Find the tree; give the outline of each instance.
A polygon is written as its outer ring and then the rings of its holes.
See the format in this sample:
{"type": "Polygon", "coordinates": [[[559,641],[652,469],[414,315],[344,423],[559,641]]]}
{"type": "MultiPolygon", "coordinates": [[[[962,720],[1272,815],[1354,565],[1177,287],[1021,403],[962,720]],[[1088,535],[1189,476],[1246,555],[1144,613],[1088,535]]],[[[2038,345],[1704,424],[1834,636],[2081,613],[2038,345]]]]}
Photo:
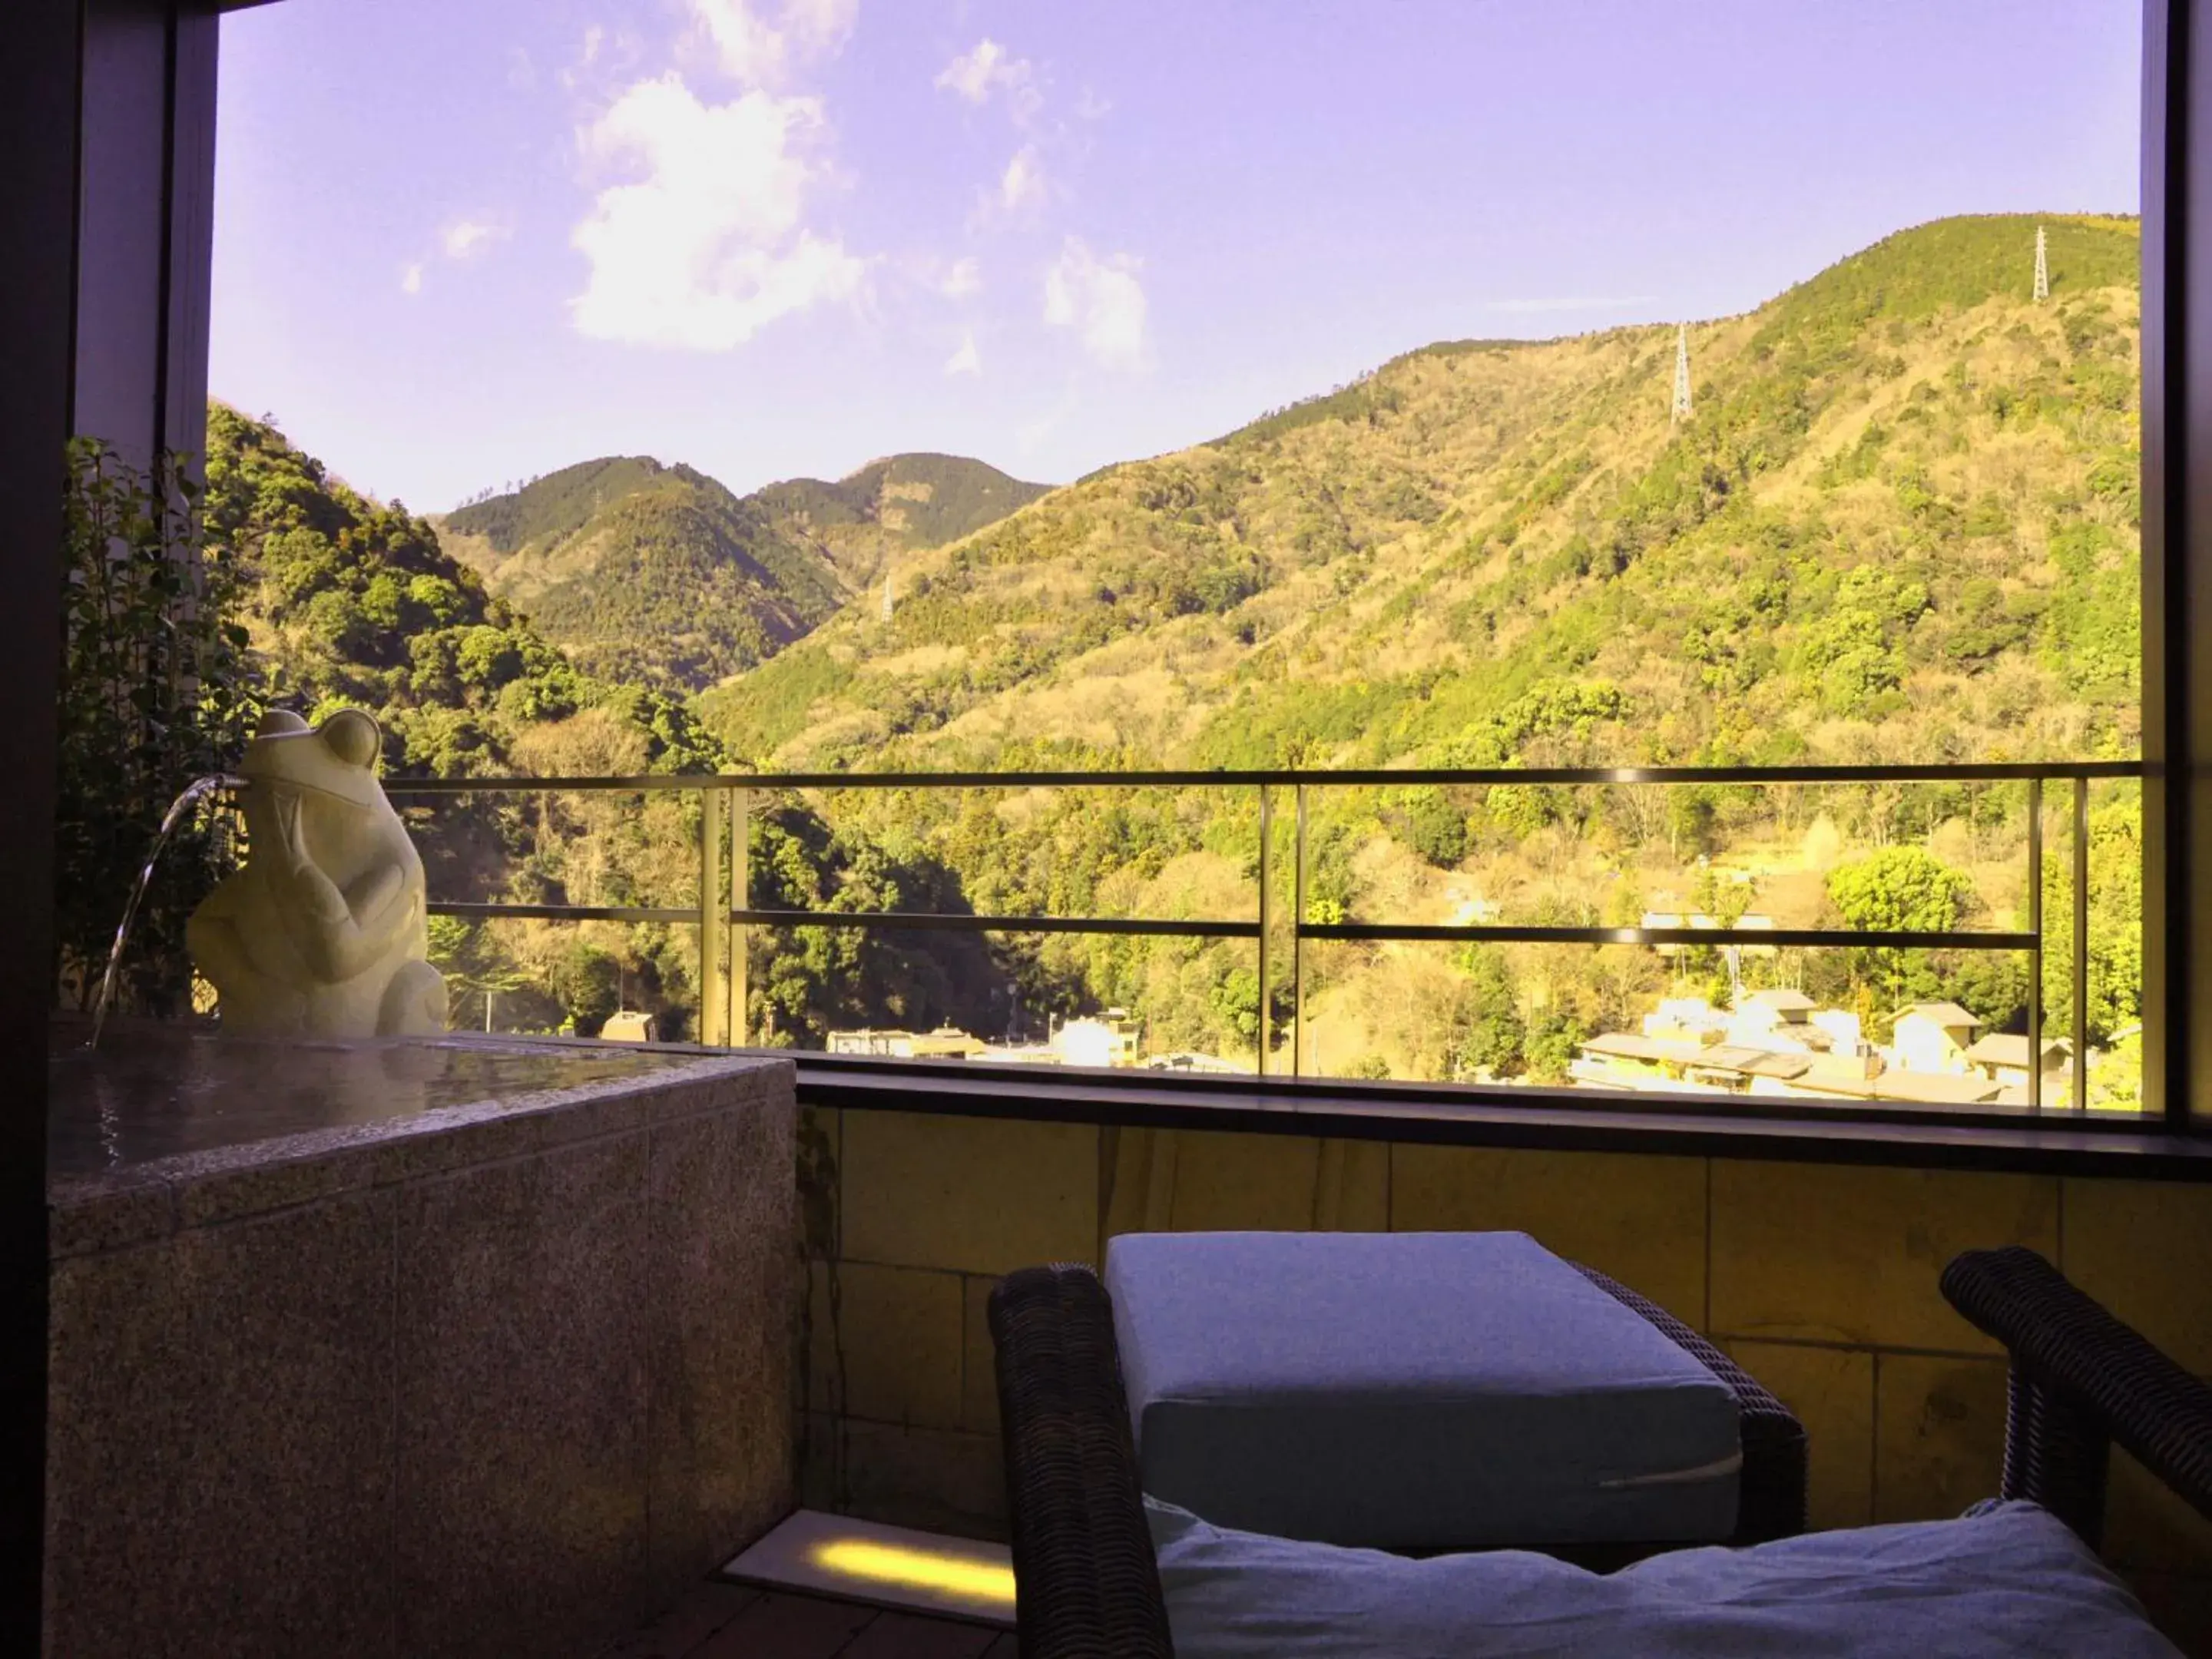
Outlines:
{"type": "MultiPolygon", "coordinates": [[[[1847,927],[1862,932],[1946,932],[1956,930],[1973,896],[1972,880],[1916,845],[1887,847],[1831,872],[1826,885],[1828,896],[1847,927]]],[[[1852,953],[1854,975],[1879,981],[1893,1005],[1908,996],[1934,990],[1928,958],[1902,948],[1888,947],[1852,953]]]]}
{"type": "MultiPolygon", "coordinates": [[[[56,822],[56,923],[64,971],[76,981],[81,1006],[97,993],[112,936],[165,812],[192,781],[235,767],[259,715],[262,689],[246,653],[235,562],[204,538],[197,487],[174,455],[142,473],[90,439],[69,446],[61,616],[64,655],[58,701],[59,769],[56,822]]],[[[183,1008],[191,975],[182,939],[187,915],[229,866],[228,836],[211,801],[185,820],[159,864],[139,912],[120,989],[143,1011],[169,1014],[183,1008]]]]}
{"type": "Polygon", "coordinates": [[[1405,843],[1428,863],[1445,869],[1457,866],[1467,854],[1467,817],[1438,790],[1431,787],[1406,791],[1401,817],[1393,821],[1405,843]]]}
{"type": "MultiPolygon", "coordinates": [[[[2142,810],[2139,798],[2099,805],[2089,815],[2087,1039],[2094,1046],[2106,1046],[2116,1032],[2140,1021],[2142,1005],[2142,810]]],[[[2046,935],[2045,988],[2045,1029],[2056,1035],[2071,1036],[2074,1017],[2071,963],[2072,885],[2070,849],[2045,855],[2044,915],[2046,935]]]]}
{"type": "Polygon", "coordinates": [[[1955,929],[1974,893],[1970,878],[1917,846],[1894,846],[1879,850],[1863,860],[1840,866],[1829,874],[1827,893],[1847,927],[1862,932],[1943,932],[1955,929]]]}
{"type": "Polygon", "coordinates": [[[1455,1074],[1486,1072],[1495,1077],[1510,1075],[1523,1068],[1526,1031],[1520,1010],[1517,988],[1501,952],[1494,946],[1471,945],[1462,950],[1459,964],[1468,981],[1461,994],[1461,1020],[1450,1057],[1455,1074]]]}

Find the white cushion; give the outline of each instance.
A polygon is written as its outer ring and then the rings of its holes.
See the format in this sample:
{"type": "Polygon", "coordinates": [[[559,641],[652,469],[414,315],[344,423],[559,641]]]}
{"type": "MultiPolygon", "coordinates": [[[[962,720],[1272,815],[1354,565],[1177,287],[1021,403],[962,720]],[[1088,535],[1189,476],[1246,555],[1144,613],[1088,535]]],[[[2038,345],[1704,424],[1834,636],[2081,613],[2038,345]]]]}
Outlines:
{"type": "Polygon", "coordinates": [[[1609,1540],[1719,1541],[1735,1531],[1742,1465],[1738,1409],[1727,1386],[1664,1333],[1522,1232],[1326,1233],[1228,1231],[1120,1235],[1109,1243],[1106,1271],[1144,1491],[1218,1523],[1284,1537],[1382,1548],[1458,1548],[1609,1540]]]}
{"type": "Polygon", "coordinates": [[[1966,1518],[1807,1534],[1739,1551],[1711,1547],[1662,1554],[1608,1576],[1595,1574],[1538,1553],[1511,1551],[1414,1559],[1218,1528],[1177,1508],[1146,1500],[1177,1659],[2179,1659],[2127,1590],[2055,1516],[2028,1503],[1990,1504],[1966,1518]]]}

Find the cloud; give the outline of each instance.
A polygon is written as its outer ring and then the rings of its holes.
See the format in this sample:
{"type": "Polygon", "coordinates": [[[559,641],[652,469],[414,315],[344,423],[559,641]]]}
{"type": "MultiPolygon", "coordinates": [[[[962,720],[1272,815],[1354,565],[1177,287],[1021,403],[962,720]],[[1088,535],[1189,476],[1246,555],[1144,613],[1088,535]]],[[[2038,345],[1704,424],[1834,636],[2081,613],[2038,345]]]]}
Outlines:
{"type": "MultiPolygon", "coordinates": [[[[640,176],[603,189],[570,239],[592,265],[585,291],[570,301],[573,325],[590,338],[703,350],[732,349],[779,318],[857,295],[866,264],[802,223],[809,194],[824,173],[812,158],[825,125],[819,100],[753,90],[722,105],[702,102],[675,73],[634,85],[580,136],[582,152],[590,161],[632,170],[640,176]]],[[[814,10],[836,12],[836,0],[814,0],[814,10]]]]}
{"type": "Polygon", "coordinates": [[[999,191],[999,204],[1010,212],[1043,204],[1048,193],[1046,176],[1036,146],[1024,146],[1010,161],[1001,178],[999,191]]]}
{"type": "Polygon", "coordinates": [[[974,257],[962,258],[952,264],[938,282],[938,290],[947,299],[957,300],[974,296],[981,291],[981,284],[979,263],[974,257]]]}
{"type": "Polygon", "coordinates": [[[1047,325],[1073,329],[1092,360],[1109,368],[1132,369],[1142,367],[1149,358],[1146,334],[1147,301],[1137,275],[1139,262],[1124,252],[1100,260],[1079,238],[1067,237],[1060,256],[1046,274],[1042,317],[1047,325]]]}
{"type": "Polygon", "coordinates": [[[484,253],[495,243],[506,238],[510,233],[506,226],[480,220],[463,219],[451,223],[441,234],[441,247],[446,258],[457,261],[466,261],[484,253]]]}
{"type": "Polygon", "coordinates": [[[1529,314],[1582,310],[1598,310],[1656,304],[1658,295],[1607,297],[1557,296],[1513,299],[1489,301],[1485,308],[1492,311],[1516,314],[1529,314]]]}
{"type": "Polygon", "coordinates": [[[981,365],[975,332],[971,329],[964,332],[959,347],[944,366],[944,372],[950,376],[981,376],[981,365]]]}
{"type": "Polygon", "coordinates": [[[693,14],[716,52],[721,69],[740,84],[750,88],[772,88],[782,86],[792,74],[809,62],[833,54],[842,47],[857,22],[858,0],[785,0],[772,18],[752,0],[690,0],[693,14]]]}
{"type": "Polygon", "coordinates": [[[1039,112],[1042,100],[1031,64],[1026,60],[1011,57],[1005,47],[986,36],[970,52],[956,58],[936,78],[936,87],[951,90],[967,102],[980,106],[987,102],[994,91],[1005,93],[1010,112],[1018,124],[1027,122],[1039,112]]]}
{"type": "Polygon", "coordinates": [[[436,234],[434,245],[423,257],[404,264],[400,277],[401,292],[411,296],[422,294],[431,267],[434,263],[467,263],[483,256],[495,244],[505,240],[513,234],[512,223],[507,219],[481,216],[458,218],[450,222],[436,234]]]}

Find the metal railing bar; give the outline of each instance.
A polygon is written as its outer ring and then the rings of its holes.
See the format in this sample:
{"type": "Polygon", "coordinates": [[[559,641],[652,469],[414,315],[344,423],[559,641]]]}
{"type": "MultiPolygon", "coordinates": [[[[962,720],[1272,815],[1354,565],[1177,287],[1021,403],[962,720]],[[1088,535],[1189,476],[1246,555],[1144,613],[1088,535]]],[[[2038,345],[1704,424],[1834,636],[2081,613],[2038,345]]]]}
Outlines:
{"type": "Polygon", "coordinates": [[[1272,832],[1272,797],[1269,786],[1262,782],[1258,787],[1259,827],[1257,878],[1258,890],[1257,976],[1258,980],[1257,1039],[1255,1073],[1263,1078],[1267,1074],[1272,1035],[1269,934],[1272,919],[1270,885],[1270,859],[1272,832]]]}
{"type": "Polygon", "coordinates": [[[1307,798],[1304,786],[1297,786],[1294,796],[1292,967],[1291,1021],[1291,1076],[1295,1079],[1304,1074],[1306,1030],[1304,1014],[1304,928],[1306,915],[1307,835],[1307,798]]]}
{"type": "Polygon", "coordinates": [[[1792,948],[1876,948],[2031,951],[2038,947],[2037,935],[2024,932],[1919,932],[1780,929],[1662,928],[1483,925],[1400,925],[1349,922],[1340,924],[1306,924],[1300,929],[1306,939],[1340,940],[1689,945],[1761,945],[1792,948]]]}
{"type": "MultiPolygon", "coordinates": [[[[1398,925],[1298,923],[1296,936],[1307,940],[1460,942],[1714,946],[1734,943],[1795,948],[1877,948],[2034,951],[2039,940],[2033,933],[1594,927],[1489,925],[1398,925]]],[[[1036,916],[732,908],[726,918],[732,923],[777,927],[876,927],[890,929],[1030,933],[1053,933],[1258,939],[1262,930],[1256,921],[1121,918],[1063,918],[1036,916]]],[[[478,919],[698,922],[697,908],[566,906],[436,902],[428,907],[431,914],[478,919]]]]}
{"type": "Polygon", "coordinates": [[[386,778],[387,795],[509,792],[630,793],[704,788],[784,790],[1104,787],[1394,787],[1431,785],[1730,785],[1986,781],[2141,778],[2146,767],[2140,760],[1781,767],[1753,766],[1383,769],[1379,769],[1111,771],[721,774],[680,773],[595,777],[386,778]]]}
{"type": "Polygon", "coordinates": [[[630,775],[530,777],[514,775],[459,778],[422,778],[387,775],[381,780],[387,796],[495,793],[647,793],[741,787],[747,780],[730,775],[673,773],[630,775]]]}
{"type": "Polygon", "coordinates": [[[701,914],[698,908],[550,905],[431,901],[427,907],[428,914],[483,920],[536,920],[575,921],[592,921],[698,924],[701,914]]]}
{"type": "Polygon", "coordinates": [[[1053,933],[1252,939],[1261,936],[1257,922],[1203,920],[1189,921],[1118,918],[1086,919],[925,913],[844,912],[749,908],[730,912],[732,922],[782,927],[865,927],[888,929],[1024,933],[1053,933]]]}
{"type": "Polygon", "coordinates": [[[2044,995],[2043,900],[2043,780],[2031,779],[2027,786],[2028,926],[2034,942],[2030,951],[2027,1044],[2028,1053],[2027,1085],[2029,1109],[2039,1112],[2043,1108],[2041,1044],[2044,995]]]}
{"type": "Polygon", "coordinates": [[[2073,1109],[2085,1111],[2088,1104],[2087,1020],[2088,948],[2089,872],[2088,780],[2075,780],[2073,793],[2073,871],[2071,963],[2073,1051],[2070,1057],[2073,1109]]]}

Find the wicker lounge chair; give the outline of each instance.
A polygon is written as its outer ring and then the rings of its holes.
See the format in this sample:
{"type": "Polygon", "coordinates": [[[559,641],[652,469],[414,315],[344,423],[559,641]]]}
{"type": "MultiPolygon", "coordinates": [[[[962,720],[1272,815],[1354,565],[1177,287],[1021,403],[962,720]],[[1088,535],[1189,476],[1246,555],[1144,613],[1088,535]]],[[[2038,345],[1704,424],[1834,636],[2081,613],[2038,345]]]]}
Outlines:
{"type": "MultiPolygon", "coordinates": [[[[1022,1650],[1027,1659],[1170,1659],[1174,1652],[1155,1553],[1139,1486],[1109,1303],[1096,1276],[1084,1266],[1056,1266],[1016,1272],[994,1291],[988,1314],[996,1348],[1022,1650]]],[[[2202,1512],[2212,1516],[2212,1392],[2026,1249],[1962,1255],[1943,1273],[1942,1291],[1966,1317],[2008,1347],[2013,1367],[2002,1496],[2040,1503],[2093,1547],[2100,1534],[2108,1446],[2118,1443],[2202,1512]]],[[[1648,1304],[1638,1308],[1732,1382],[1743,1376],[1698,1339],[1648,1304]]],[[[1802,1463],[1794,1496],[1759,1500],[1794,1505],[1802,1522],[1802,1463]]],[[[1594,1273],[1591,1277],[1635,1307],[1638,1299],[1594,1273]]]]}

